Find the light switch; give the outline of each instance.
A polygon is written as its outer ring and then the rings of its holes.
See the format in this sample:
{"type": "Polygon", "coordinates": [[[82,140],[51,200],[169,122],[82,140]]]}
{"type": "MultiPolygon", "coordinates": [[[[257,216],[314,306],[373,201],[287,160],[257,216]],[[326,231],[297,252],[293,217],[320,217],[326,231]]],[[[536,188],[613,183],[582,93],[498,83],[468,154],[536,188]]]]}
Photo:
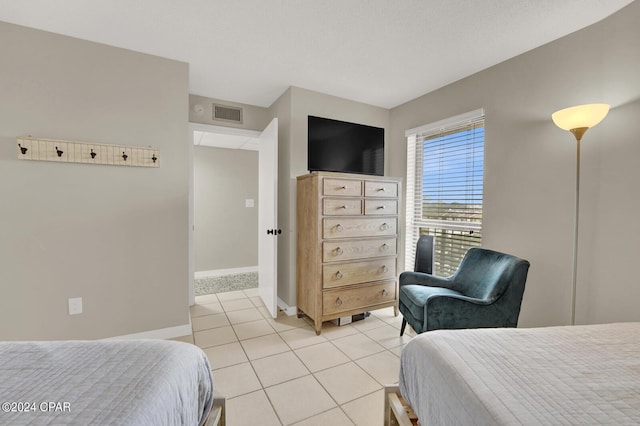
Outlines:
{"type": "Polygon", "coordinates": [[[254,199],[245,199],[245,207],[249,208],[253,208],[254,206],[254,199]]]}
{"type": "Polygon", "coordinates": [[[82,298],[70,298],[69,297],[68,302],[69,315],[74,315],[81,314],[82,312],[82,298]]]}

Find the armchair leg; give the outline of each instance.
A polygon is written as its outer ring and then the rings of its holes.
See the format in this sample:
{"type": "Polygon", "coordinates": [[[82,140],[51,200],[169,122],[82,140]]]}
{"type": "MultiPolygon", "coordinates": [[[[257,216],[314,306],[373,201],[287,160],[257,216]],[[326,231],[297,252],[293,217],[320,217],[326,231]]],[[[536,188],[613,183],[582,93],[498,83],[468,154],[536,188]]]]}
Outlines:
{"type": "Polygon", "coordinates": [[[400,336],[403,336],[407,322],[406,318],[403,318],[403,319],[400,332],[400,336]]]}

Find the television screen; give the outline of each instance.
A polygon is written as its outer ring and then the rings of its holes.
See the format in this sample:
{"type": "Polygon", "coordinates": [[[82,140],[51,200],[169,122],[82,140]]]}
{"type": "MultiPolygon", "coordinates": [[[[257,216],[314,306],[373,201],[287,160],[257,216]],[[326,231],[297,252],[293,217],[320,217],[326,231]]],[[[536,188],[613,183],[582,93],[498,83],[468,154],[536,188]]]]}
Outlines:
{"type": "Polygon", "coordinates": [[[313,116],[308,116],[308,171],[327,171],[379,175],[384,175],[384,129],[376,127],[313,116]]]}

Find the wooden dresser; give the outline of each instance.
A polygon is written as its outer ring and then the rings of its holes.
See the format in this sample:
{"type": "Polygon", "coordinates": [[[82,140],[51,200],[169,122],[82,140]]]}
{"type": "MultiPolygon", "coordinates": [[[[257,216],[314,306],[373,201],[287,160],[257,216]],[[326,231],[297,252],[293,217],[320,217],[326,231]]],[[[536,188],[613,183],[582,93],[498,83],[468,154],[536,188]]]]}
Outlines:
{"type": "Polygon", "coordinates": [[[298,316],[305,314],[314,320],[316,333],[320,334],[323,321],[356,314],[393,305],[397,313],[397,252],[399,195],[401,191],[401,179],[397,178],[326,172],[314,172],[297,178],[297,302],[298,316]]]}

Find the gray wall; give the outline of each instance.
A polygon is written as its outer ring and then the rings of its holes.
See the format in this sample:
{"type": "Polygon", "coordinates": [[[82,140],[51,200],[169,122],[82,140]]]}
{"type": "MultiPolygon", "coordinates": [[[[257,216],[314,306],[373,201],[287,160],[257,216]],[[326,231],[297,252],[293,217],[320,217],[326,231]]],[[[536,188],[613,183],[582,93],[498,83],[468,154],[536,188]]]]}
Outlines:
{"type": "Polygon", "coordinates": [[[194,150],[194,216],[195,272],[245,267],[254,267],[258,265],[258,152],[254,151],[196,146],[194,150]],[[254,199],[254,208],[245,207],[245,199],[254,199]]]}
{"type": "Polygon", "coordinates": [[[0,22],[0,118],[0,340],[28,339],[89,339],[120,335],[189,324],[188,297],[187,221],[188,173],[188,66],[182,63],[0,22]],[[20,135],[159,148],[161,167],[157,169],[23,161],[16,159],[16,137],[20,135]],[[84,313],[75,317],[67,314],[67,300],[71,297],[83,297],[84,313]]]}
{"type": "MultiPolygon", "coordinates": [[[[307,166],[307,115],[313,115],[385,128],[385,155],[389,155],[388,135],[389,131],[389,110],[296,87],[291,87],[272,107],[273,114],[277,114],[279,121],[288,122],[286,132],[281,131],[279,138],[279,227],[283,229],[283,234],[279,239],[278,296],[290,306],[295,306],[296,300],[296,177],[308,173],[307,166]]],[[[385,160],[386,171],[389,162],[385,160]]]]}
{"type": "Polygon", "coordinates": [[[640,208],[637,184],[640,180],[640,30],[640,2],[635,2],[606,20],[391,110],[391,138],[390,174],[404,176],[406,172],[406,149],[405,130],[481,107],[486,109],[485,180],[483,246],[513,253],[529,260],[531,265],[520,321],[521,327],[567,324],[570,320],[576,153],[576,143],[572,135],[556,127],[551,120],[551,113],[562,108],[585,103],[604,102],[612,104],[612,110],[603,122],[586,133],[582,146],[577,323],[590,323],[640,320],[637,304],[640,294],[635,263],[640,252],[634,237],[640,233],[637,212],[640,208]]]}

